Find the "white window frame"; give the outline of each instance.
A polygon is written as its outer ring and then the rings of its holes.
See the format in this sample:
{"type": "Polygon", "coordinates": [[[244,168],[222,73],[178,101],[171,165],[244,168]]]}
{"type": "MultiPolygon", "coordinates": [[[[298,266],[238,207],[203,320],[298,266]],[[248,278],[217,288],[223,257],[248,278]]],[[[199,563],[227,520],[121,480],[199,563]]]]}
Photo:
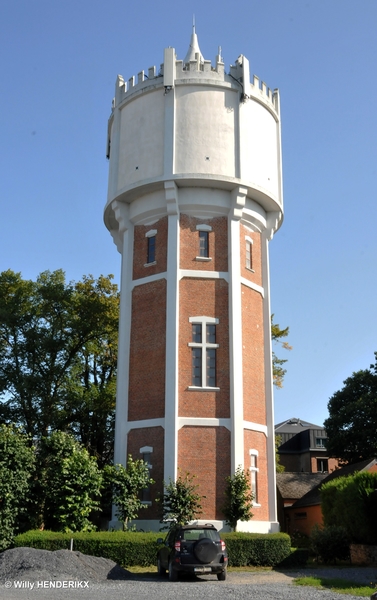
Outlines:
{"type": "Polygon", "coordinates": [[[253,506],[260,506],[258,499],[258,476],[259,472],[258,461],[259,454],[258,450],[254,449],[249,449],[250,463],[249,469],[250,475],[250,484],[251,490],[253,494],[253,506]]]}
{"type": "MultiPolygon", "coordinates": [[[[202,328],[202,343],[194,342],[189,342],[188,345],[191,348],[202,348],[202,385],[207,379],[206,351],[206,349],[215,349],[219,348],[219,344],[207,343],[206,338],[206,326],[210,324],[219,325],[219,319],[217,318],[205,316],[198,316],[194,317],[190,317],[189,320],[190,324],[200,324],[202,328]]],[[[212,387],[204,385],[200,386],[195,386],[191,385],[187,387],[190,390],[213,390],[217,391],[221,388],[217,387],[212,387]]]]}

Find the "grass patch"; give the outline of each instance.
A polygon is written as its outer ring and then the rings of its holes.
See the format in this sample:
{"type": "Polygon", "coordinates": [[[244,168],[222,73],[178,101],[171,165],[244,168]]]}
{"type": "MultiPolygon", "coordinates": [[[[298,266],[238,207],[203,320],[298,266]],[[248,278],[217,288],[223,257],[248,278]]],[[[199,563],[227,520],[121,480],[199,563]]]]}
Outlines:
{"type": "Polygon", "coordinates": [[[134,574],[155,575],[157,574],[157,569],[156,565],[150,565],[148,566],[128,566],[124,567],[126,570],[134,574]]]}
{"type": "Polygon", "coordinates": [[[370,597],[372,593],[376,591],[376,587],[373,583],[369,586],[351,581],[337,578],[324,578],[311,576],[294,579],[294,584],[301,586],[307,586],[331,590],[340,593],[363,597],[370,597]]]}

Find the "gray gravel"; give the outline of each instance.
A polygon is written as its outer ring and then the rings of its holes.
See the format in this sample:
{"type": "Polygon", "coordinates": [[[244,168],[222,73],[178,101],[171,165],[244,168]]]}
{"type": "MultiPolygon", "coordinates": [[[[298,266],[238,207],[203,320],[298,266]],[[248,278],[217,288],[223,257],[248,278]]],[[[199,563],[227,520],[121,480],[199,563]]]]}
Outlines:
{"type": "Polygon", "coordinates": [[[127,599],[138,600],[148,599],[152,600],[191,600],[198,597],[207,600],[341,600],[360,600],[358,596],[342,595],[326,590],[298,587],[293,584],[294,577],[313,575],[324,577],[337,577],[354,580],[360,583],[377,583],[377,568],[326,568],[302,569],[294,571],[259,571],[255,572],[229,573],[226,582],[218,582],[214,576],[192,578],[188,577],[182,578],[176,583],[170,583],[168,579],[152,575],[134,575],[105,559],[83,555],[78,552],[61,551],[51,552],[24,548],[5,551],[0,556],[0,599],[13,600],[68,600],[123,600],[127,599]]]}

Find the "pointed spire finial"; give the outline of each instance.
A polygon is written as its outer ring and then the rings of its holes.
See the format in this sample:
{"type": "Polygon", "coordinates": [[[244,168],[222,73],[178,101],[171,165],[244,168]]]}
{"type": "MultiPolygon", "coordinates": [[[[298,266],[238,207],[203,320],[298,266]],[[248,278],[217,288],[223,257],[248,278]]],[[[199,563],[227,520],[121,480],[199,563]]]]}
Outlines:
{"type": "Polygon", "coordinates": [[[188,51],[184,60],[184,64],[186,64],[190,62],[191,61],[195,60],[195,55],[199,53],[199,59],[201,63],[204,62],[204,58],[200,50],[197,36],[195,26],[195,15],[193,15],[193,29],[191,37],[190,44],[188,51]]]}

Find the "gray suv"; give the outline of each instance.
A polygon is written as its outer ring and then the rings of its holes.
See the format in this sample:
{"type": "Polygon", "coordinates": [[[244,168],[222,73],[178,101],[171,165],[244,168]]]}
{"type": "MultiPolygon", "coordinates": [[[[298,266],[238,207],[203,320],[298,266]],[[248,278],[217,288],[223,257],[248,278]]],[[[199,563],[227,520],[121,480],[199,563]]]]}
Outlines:
{"type": "Polygon", "coordinates": [[[216,574],[218,579],[223,582],[226,578],[228,559],[225,542],[221,538],[215,527],[211,524],[195,525],[177,526],[171,529],[164,540],[159,538],[158,543],[165,545],[158,550],[157,561],[157,567],[159,575],[163,575],[168,571],[169,581],[177,581],[180,572],[195,574],[216,574]]]}

